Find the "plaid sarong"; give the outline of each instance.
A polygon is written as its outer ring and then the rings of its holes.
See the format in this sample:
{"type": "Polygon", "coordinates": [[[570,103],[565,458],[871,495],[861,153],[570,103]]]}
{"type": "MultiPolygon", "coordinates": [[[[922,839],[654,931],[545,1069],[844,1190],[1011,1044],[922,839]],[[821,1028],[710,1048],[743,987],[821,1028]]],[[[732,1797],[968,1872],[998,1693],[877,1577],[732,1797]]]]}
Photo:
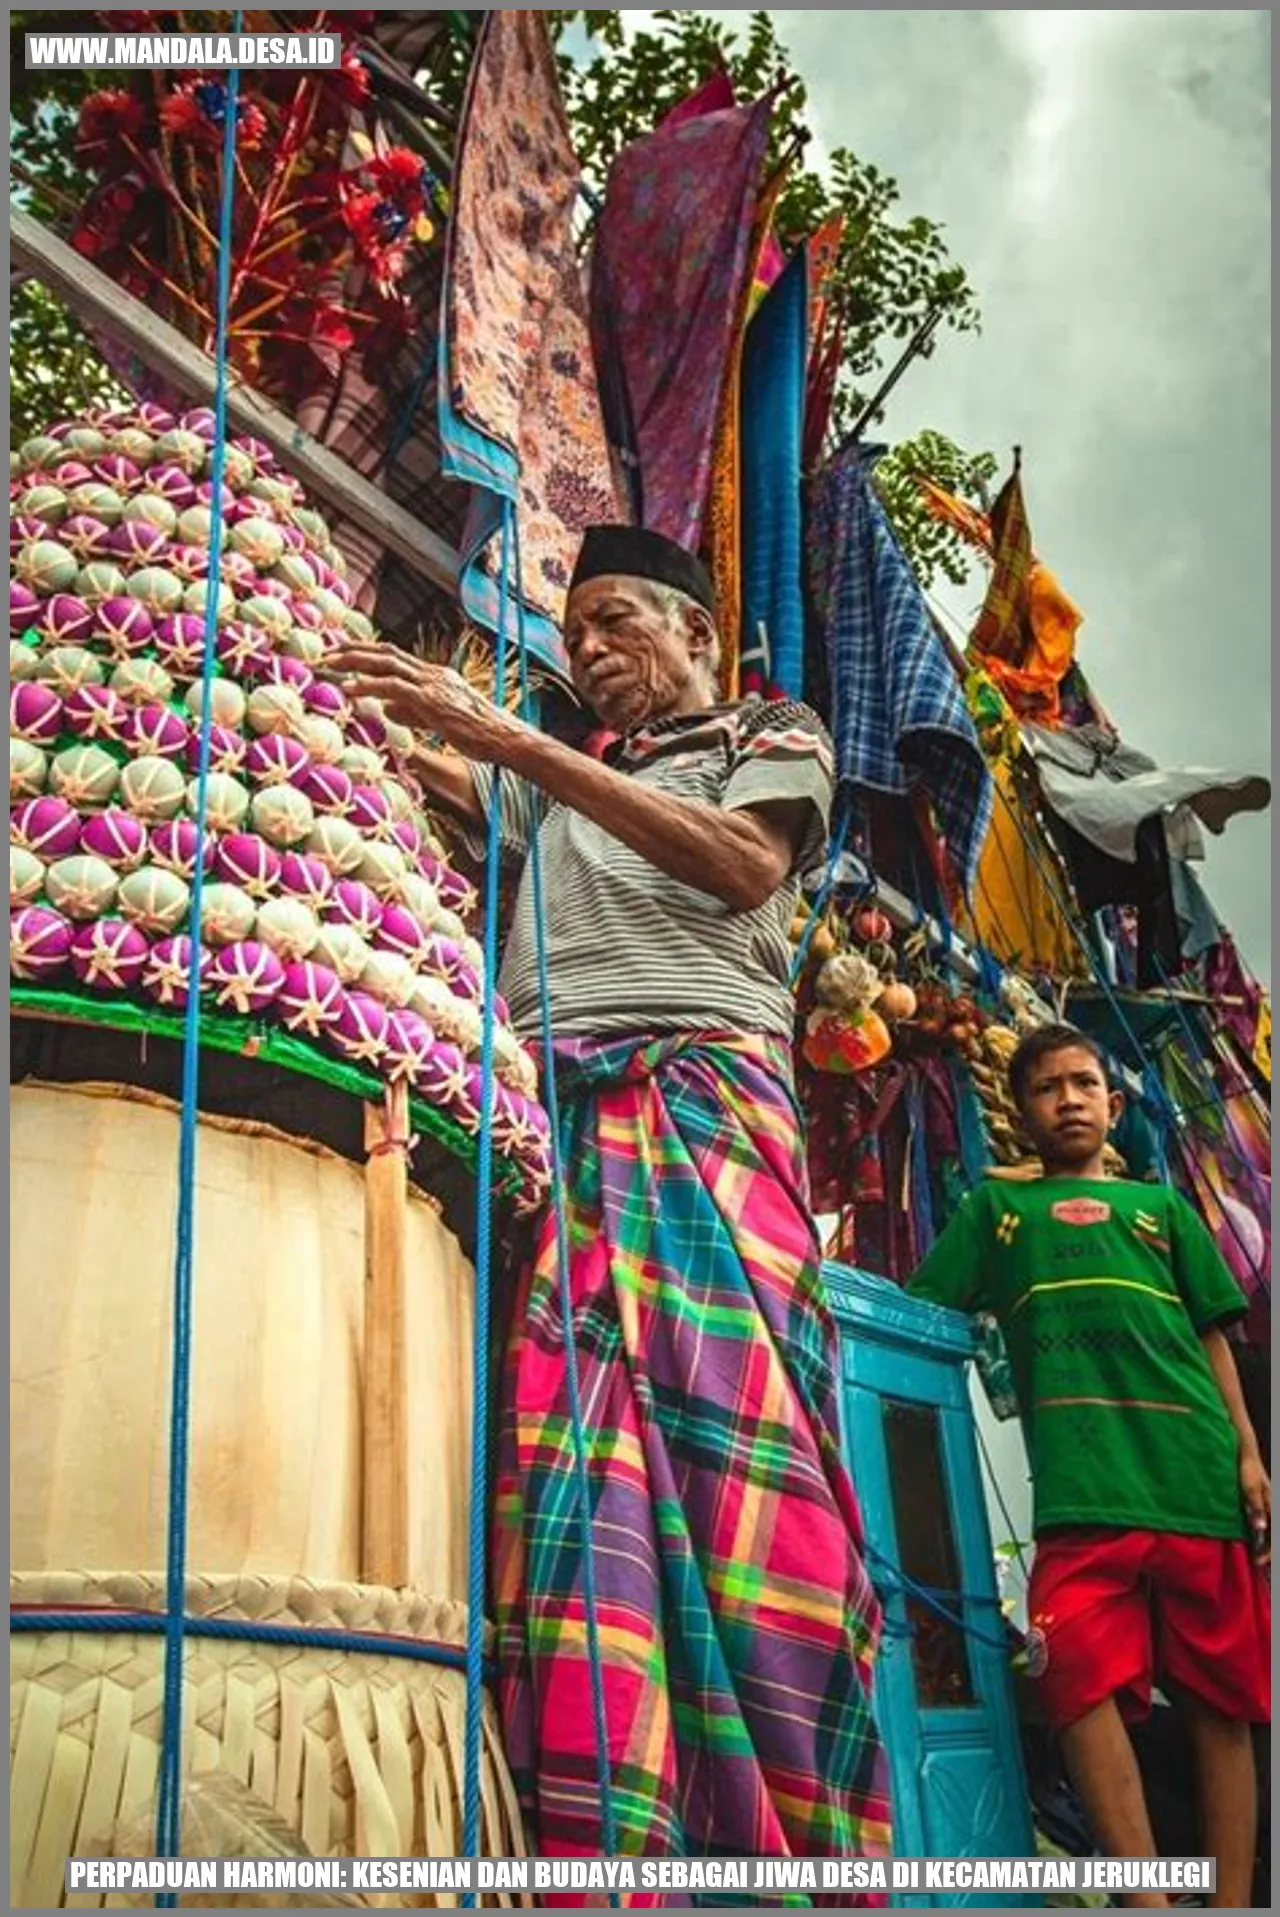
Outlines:
{"type": "MultiPolygon", "coordinates": [[[[683,1034],[655,1040],[557,1043],[574,1327],[589,1464],[597,1599],[618,1851],[636,1856],[881,1854],[889,1837],[884,1762],[867,1700],[881,1613],[863,1562],[860,1512],[838,1449],[833,1329],[825,1308],[787,1047],[781,1040],[683,1034]]],[[[559,1857],[601,1853],[601,1819],[554,1228],[548,1217],[516,1304],[500,1421],[494,1568],[502,1713],[508,1754],[538,1851],[559,1857]]]]}

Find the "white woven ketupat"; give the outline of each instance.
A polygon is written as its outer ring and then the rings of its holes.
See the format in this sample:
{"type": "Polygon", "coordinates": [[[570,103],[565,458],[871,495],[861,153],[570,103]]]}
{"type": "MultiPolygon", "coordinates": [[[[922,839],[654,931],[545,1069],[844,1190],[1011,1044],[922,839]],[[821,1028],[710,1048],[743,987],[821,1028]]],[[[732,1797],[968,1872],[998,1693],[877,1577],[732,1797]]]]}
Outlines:
{"type": "MultiPolygon", "coordinates": [[[[185,1658],[184,1762],[189,1775],[223,1771],[276,1811],[313,1855],[454,1856],[461,1851],[465,1678],[460,1671],[391,1655],[191,1638],[185,1658]]],[[[63,1894],[64,1861],[69,1854],[107,1854],[119,1827],[146,1815],[154,1801],[161,1734],[163,1639],[157,1636],[47,1631],[11,1639],[11,1900],[15,1905],[100,1907],[120,1900],[101,1894],[63,1894]]],[[[381,1587],[227,1575],[188,1580],[188,1614],[424,1639],[460,1648],[465,1644],[466,1606],[381,1587]]],[[[11,1579],[12,1605],[162,1610],[163,1579],[153,1574],[44,1572],[11,1579]]],[[[482,1763],[482,1850],[497,1857],[525,1854],[520,1814],[502,1752],[492,1699],[485,1697],[482,1763]]],[[[395,1899],[419,1907],[456,1903],[447,1893],[395,1899]]],[[[495,1894],[485,1903],[529,1901],[495,1894]]]]}

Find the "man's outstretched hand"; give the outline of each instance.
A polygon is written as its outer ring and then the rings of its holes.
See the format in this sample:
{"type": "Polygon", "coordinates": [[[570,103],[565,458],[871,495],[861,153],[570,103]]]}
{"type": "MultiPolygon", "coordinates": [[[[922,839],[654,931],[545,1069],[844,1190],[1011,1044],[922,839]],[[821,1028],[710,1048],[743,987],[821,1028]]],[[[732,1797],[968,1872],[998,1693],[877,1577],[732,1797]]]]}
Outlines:
{"type": "Polygon", "coordinates": [[[521,721],[495,707],[472,688],[461,675],[450,668],[422,660],[385,644],[344,646],[325,656],[324,667],[339,676],[350,698],[377,698],[392,719],[418,734],[438,737],[470,760],[503,764],[514,741],[527,730],[521,721]]]}

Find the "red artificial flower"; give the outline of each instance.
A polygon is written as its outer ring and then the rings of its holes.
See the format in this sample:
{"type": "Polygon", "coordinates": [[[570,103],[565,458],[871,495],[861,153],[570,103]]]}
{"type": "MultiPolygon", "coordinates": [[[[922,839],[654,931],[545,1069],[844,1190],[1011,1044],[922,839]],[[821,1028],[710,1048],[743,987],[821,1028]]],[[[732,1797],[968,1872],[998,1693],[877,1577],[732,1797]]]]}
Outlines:
{"type": "Polygon", "coordinates": [[[330,348],[347,353],[355,344],[356,332],[346,314],[335,304],[319,298],[288,302],[282,310],[282,329],[305,338],[314,346],[330,348]]]}
{"type": "Polygon", "coordinates": [[[146,125],[146,110],[140,99],[126,89],[110,89],[96,92],[86,97],[81,108],[76,140],[78,156],[85,165],[99,169],[108,167],[114,159],[127,166],[131,157],[123,143],[126,138],[138,141],[146,125]]]}
{"type": "Polygon", "coordinates": [[[344,222],[362,256],[372,264],[380,263],[399,238],[404,226],[403,216],[375,191],[356,191],[344,194],[342,209],[344,222]]]}
{"type": "Polygon", "coordinates": [[[316,316],[316,323],[312,330],[312,337],[317,343],[345,352],[349,352],[356,342],[356,333],[350,321],[337,311],[330,309],[320,309],[316,316]]]}
{"type": "Polygon", "coordinates": [[[383,198],[391,200],[402,213],[416,214],[426,206],[427,171],[423,160],[405,147],[393,147],[371,159],[364,169],[372,185],[379,190],[383,198]]]}
{"type": "Polygon", "coordinates": [[[339,70],[325,70],[323,77],[327,82],[326,91],[341,104],[350,108],[359,107],[368,99],[370,91],[370,79],[367,71],[355,53],[349,47],[344,47],[339,70]]]}
{"type": "Polygon", "coordinates": [[[89,258],[128,261],[130,242],[140,243],[144,256],[148,253],[149,225],[156,211],[155,199],[135,172],[113,180],[89,195],[82,207],[72,230],[71,244],[89,258]]]}
{"type": "Polygon", "coordinates": [[[171,92],[160,107],[160,122],[164,129],[175,137],[188,138],[203,144],[213,144],[218,138],[219,130],[203,110],[194,93],[194,83],[188,83],[171,92]]]}
{"type": "Polygon", "coordinates": [[[268,118],[259,106],[253,103],[240,102],[237,116],[237,143],[244,150],[256,149],[264,144],[268,131],[268,118]]]}
{"type": "MultiPolygon", "coordinates": [[[[160,120],[163,127],[174,136],[191,139],[196,144],[211,147],[221,145],[229,97],[226,84],[217,78],[200,78],[185,83],[170,93],[160,108],[160,120]]],[[[237,143],[243,148],[256,148],[262,144],[268,132],[268,121],[260,106],[242,98],[237,101],[237,143]]]]}

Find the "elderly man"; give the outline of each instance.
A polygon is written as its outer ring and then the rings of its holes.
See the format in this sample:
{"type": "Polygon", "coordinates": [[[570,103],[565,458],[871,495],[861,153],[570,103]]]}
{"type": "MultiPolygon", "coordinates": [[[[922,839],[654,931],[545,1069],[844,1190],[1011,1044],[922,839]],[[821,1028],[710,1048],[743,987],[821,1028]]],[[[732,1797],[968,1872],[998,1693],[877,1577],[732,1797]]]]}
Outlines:
{"type": "MultiPolygon", "coordinates": [[[[867,1697],[880,1614],[862,1561],[860,1514],[838,1451],[833,1332],[824,1305],[792,1076],[788,935],[800,870],[823,849],[832,775],[829,741],[802,705],[717,704],[718,647],[709,581],[699,561],[654,532],[605,526],[587,534],[569,594],[564,636],[576,690],[616,740],[600,762],[497,710],[452,673],[385,649],[347,648],[333,663],[401,721],[455,749],[418,751],[421,778],[477,839],[498,777],[503,849],[521,856],[539,831],[576,1346],[589,1451],[594,1550],[612,1792],[621,1850],[632,1854],[848,1855],[883,1850],[889,1837],[882,1760],[867,1697]]],[[[494,1576],[506,1745],[540,1852],[557,1856],[599,1853],[601,1826],[553,1218],[545,1219],[517,1301],[500,1422],[494,1576]]],[[[518,1032],[536,1043],[541,1032],[532,886],[524,874],[500,982],[518,1032]]]]}

